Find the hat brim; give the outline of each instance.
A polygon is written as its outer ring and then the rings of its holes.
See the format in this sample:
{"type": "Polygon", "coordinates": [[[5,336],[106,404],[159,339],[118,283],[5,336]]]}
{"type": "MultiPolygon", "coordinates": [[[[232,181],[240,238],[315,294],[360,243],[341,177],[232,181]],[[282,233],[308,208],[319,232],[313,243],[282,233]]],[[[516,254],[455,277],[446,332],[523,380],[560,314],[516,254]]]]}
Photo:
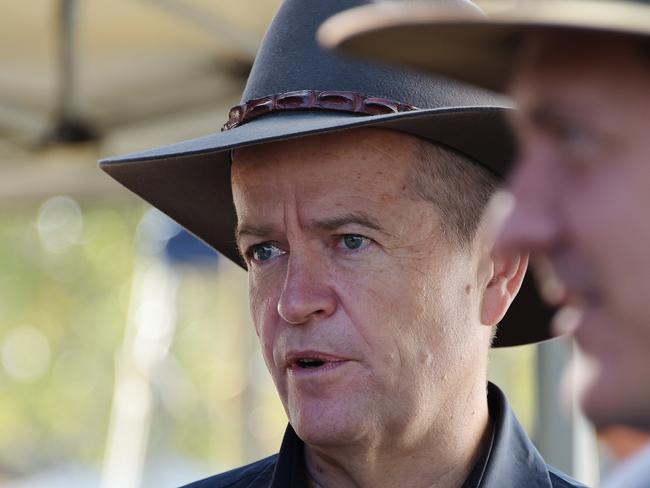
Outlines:
{"type": "MultiPolygon", "coordinates": [[[[448,146],[482,163],[499,175],[505,174],[512,159],[514,149],[505,115],[510,109],[505,107],[474,107],[426,110],[375,116],[362,116],[329,112],[292,112],[272,114],[255,119],[237,128],[161,148],[100,161],[101,168],[120,183],[169,216],[198,237],[241,266],[245,267],[238,252],[234,237],[236,217],[232,199],[230,174],[232,150],[246,146],[368,126],[397,130],[448,146]]],[[[543,305],[531,279],[527,278],[519,296],[500,325],[494,347],[502,347],[537,342],[550,338],[549,322],[551,311],[543,305]]]]}
{"type": "Polygon", "coordinates": [[[433,2],[394,3],[386,2],[350,9],[328,19],[319,29],[319,40],[326,46],[347,53],[379,61],[399,64],[454,78],[501,93],[506,92],[520,42],[531,29],[549,29],[594,32],[650,37],[650,6],[626,2],[578,0],[539,0],[519,3],[515,8],[505,6],[503,1],[481,2],[483,13],[454,8],[446,4],[438,6],[433,2]]]}

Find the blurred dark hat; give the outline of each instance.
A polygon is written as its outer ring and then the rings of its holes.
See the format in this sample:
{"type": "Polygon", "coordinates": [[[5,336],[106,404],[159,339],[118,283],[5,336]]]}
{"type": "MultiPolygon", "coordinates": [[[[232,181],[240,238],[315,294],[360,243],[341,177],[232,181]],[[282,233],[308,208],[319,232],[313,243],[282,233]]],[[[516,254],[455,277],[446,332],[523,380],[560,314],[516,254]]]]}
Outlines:
{"type": "Polygon", "coordinates": [[[650,0],[625,1],[605,0],[522,0],[515,2],[496,0],[481,2],[481,10],[467,0],[430,0],[411,2],[383,2],[357,8],[339,14],[325,22],[319,32],[320,41],[326,46],[373,60],[395,63],[464,81],[501,93],[506,91],[521,41],[532,29],[548,29],[566,31],[615,34],[647,38],[650,34],[650,0]]]}
{"type": "MultiPolygon", "coordinates": [[[[236,246],[234,234],[236,216],[232,199],[230,174],[231,151],[236,148],[355,128],[372,127],[398,130],[451,148],[502,176],[513,158],[514,144],[504,116],[512,107],[507,99],[458,82],[357,61],[344,60],[321,48],[316,41],[316,30],[325,19],[342,10],[370,4],[363,0],[287,0],[282,5],[266,34],[253,66],[240,106],[233,108],[223,131],[165,147],[100,161],[101,168],[120,183],[166,214],[227,257],[244,267],[236,246]]],[[[500,326],[494,346],[506,346],[536,342],[551,337],[548,326],[550,312],[542,304],[528,279],[515,303],[500,326]]]]}

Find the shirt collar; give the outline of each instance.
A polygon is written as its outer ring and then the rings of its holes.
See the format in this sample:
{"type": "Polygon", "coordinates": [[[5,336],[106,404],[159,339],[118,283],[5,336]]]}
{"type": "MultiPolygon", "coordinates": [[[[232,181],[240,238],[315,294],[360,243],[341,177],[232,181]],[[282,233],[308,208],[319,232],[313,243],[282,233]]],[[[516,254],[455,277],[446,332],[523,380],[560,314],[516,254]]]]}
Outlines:
{"type": "MultiPolygon", "coordinates": [[[[528,437],[512,411],[503,393],[496,385],[488,383],[488,406],[493,426],[491,441],[486,451],[475,465],[462,488],[519,488],[523,486],[530,488],[552,488],[546,464],[528,437]]],[[[286,429],[270,486],[270,488],[304,488],[308,486],[308,476],[304,458],[304,444],[290,425],[286,429]]]]}
{"type": "Polygon", "coordinates": [[[304,443],[297,435],[291,425],[289,424],[285,432],[269,488],[306,488],[308,485],[308,476],[304,456],[304,443]]]}
{"type": "Polygon", "coordinates": [[[493,422],[494,438],[492,447],[479,488],[515,488],[524,486],[528,488],[548,488],[552,487],[547,465],[535,447],[530,440],[514,414],[503,393],[496,385],[488,383],[488,404],[491,418],[493,422]]]}

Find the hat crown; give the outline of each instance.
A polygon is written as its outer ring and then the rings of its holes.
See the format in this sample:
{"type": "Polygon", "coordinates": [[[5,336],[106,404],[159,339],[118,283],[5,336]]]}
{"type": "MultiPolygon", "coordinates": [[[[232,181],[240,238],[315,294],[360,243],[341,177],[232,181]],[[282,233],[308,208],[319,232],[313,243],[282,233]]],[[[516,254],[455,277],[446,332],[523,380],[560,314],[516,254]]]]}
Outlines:
{"type": "Polygon", "coordinates": [[[281,6],[269,27],[257,55],[242,97],[243,102],[271,95],[303,90],[342,91],[358,92],[368,96],[384,98],[424,108],[431,108],[485,105],[504,106],[504,98],[458,82],[442,78],[436,78],[404,69],[387,67],[341,56],[323,48],[317,43],[316,34],[319,27],[326,19],[343,10],[373,3],[366,0],[285,0],[281,6]]]}

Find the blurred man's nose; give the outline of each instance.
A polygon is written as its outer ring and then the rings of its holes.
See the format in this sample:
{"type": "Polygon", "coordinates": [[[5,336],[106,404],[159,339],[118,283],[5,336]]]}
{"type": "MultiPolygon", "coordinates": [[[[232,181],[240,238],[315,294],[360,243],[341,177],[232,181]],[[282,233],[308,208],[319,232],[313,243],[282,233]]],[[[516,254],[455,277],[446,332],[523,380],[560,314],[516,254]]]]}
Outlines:
{"type": "Polygon", "coordinates": [[[337,301],[336,294],[329,281],[330,270],[322,256],[315,250],[296,249],[290,250],[285,281],[277,306],[278,313],[285,322],[295,325],[305,324],[311,320],[328,317],[336,311],[337,301]]]}
{"type": "Polygon", "coordinates": [[[519,160],[509,181],[509,189],[513,198],[513,206],[510,214],[506,219],[497,240],[497,248],[504,250],[522,250],[526,251],[548,253],[559,243],[560,235],[560,216],[557,212],[558,208],[558,181],[551,168],[540,158],[529,157],[519,160]]]}

